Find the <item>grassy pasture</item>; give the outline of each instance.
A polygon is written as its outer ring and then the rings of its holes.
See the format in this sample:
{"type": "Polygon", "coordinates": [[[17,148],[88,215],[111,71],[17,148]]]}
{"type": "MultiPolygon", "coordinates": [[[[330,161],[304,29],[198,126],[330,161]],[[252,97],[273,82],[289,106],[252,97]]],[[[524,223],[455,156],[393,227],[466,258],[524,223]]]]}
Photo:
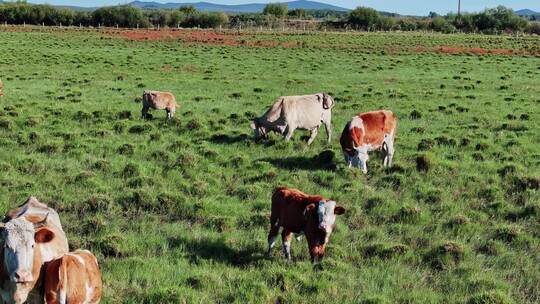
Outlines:
{"type": "Polygon", "coordinates": [[[71,246],[93,250],[101,262],[105,286],[104,303],[320,303],[329,301],[345,303],[540,303],[540,66],[538,37],[481,36],[397,33],[284,35],[263,34],[240,37],[238,41],[292,42],[294,47],[249,47],[189,42],[173,39],[162,41],[129,41],[113,33],[23,29],[0,32],[0,77],[6,86],[0,102],[0,212],[4,212],[34,195],[59,211],[71,246]],[[347,209],[331,239],[326,258],[320,267],[310,265],[305,239],[292,242],[293,263],[284,262],[279,241],[271,260],[265,257],[270,197],[274,186],[287,185],[335,199],[347,209]],[[279,96],[320,92],[328,92],[335,97],[332,145],[325,144],[323,127],[312,147],[305,146],[307,132],[297,131],[289,144],[274,135],[269,141],[256,144],[251,140],[250,119],[261,112],[279,96]],[[384,171],[380,157],[372,153],[367,175],[344,167],[338,139],[344,124],[357,112],[383,108],[393,110],[399,117],[394,168],[384,171]],[[153,120],[140,120],[140,97],[144,88],[173,91],[181,106],[173,123],[165,122],[165,112],[153,112],[153,120]],[[440,45],[455,48],[512,49],[521,55],[446,54],[432,50],[440,45]]]}

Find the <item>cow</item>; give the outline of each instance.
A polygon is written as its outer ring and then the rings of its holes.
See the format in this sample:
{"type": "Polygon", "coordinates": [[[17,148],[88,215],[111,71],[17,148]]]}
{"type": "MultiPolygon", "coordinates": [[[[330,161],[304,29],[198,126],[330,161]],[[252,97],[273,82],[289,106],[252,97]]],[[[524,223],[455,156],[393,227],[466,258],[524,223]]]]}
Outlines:
{"type": "Polygon", "coordinates": [[[384,155],[383,166],[387,167],[391,167],[394,153],[394,143],[397,124],[397,117],[390,111],[384,110],[361,113],[351,119],[346,125],[341,135],[340,141],[346,164],[350,167],[354,166],[360,168],[364,174],[367,173],[367,169],[368,151],[381,150],[384,155]]]}
{"type": "Polygon", "coordinates": [[[325,254],[325,249],[331,234],[335,228],[335,223],[336,215],[344,214],[345,209],[332,200],[327,199],[319,195],[309,195],[304,193],[299,190],[285,187],[277,187],[272,196],[270,223],[271,227],[268,236],[268,249],[267,254],[271,257],[271,251],[275,244],[280,227],[284,227],[281,234],[284,254],[289,261],[291,257],[290,245],[291,246],[292,233],[299,234],[305,234],[307,241],[312,263],[317,263],[321,261],[325,254]]]}
{"type": "Polygon", "coordinates": [[[166,110],[168,120],[172,119],[175,113],[177,106],[175,96],[171,93],[167,92],[153,91],[146,90],[143,92],[142,103],[142,118],[147,118],[147,115],[150,108],[155,109],[162,110],[166,110]]]}
{"type": "Polygon", "coordinates": [[[101,298],[102,286],[101,274],[96,257],[90,252],[86,250],[79,250],[65,254],[59,258],[47,263],[45,274],[45,292],[44,297],[47,304],[86,303],[90,304],[99,302],[101,298]]]}
{"type": "Polygon", "coordinates": [[[41,203],[36,198],[32,197],[20,207],[10,211],[0,225],[1,234],[0,238],[3,248],[0,252],[0,296],[5,303],[23,303],[27,301],[31,303],[43,303],[42,282],[42,265],[68,252],[68,242],[62,227],[55,224],[60,222],[57,213],[52,209],[41,203]],[[42,211],[50,210],[48,214],[42,215],[42,211]]]}
{"type": "Polygon", "coordinates": [[[3,90],[4,86],[2,81],[0,79],[0,97],[4,95],[3,92],[3,90]]]}
{"type": "Polygon", "coordinates": [[[328,144],[331,140],[331,111],[335,104],[332,97],[324,93],[317,94],[300,96],[285,96],[279,97],[267,111],[261,117],[255,118],[250,125],[254,132],[254,137],[257,141],[260,137],[267,138],[270,131],[276,132],[284,136],[286,141],[290,140],[296,128],[310,130],[310,135],[307,145],[311,145],[317,134],[322,121],[325,126],[328,144]]]}

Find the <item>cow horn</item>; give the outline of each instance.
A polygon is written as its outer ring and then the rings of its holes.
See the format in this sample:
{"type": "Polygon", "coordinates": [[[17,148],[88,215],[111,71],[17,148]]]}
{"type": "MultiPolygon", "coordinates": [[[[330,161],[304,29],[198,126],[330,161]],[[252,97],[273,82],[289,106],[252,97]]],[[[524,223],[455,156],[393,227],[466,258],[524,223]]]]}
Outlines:
{"type": "Polygon", "coordinates": [[[49,213],[47,213],[43,220],[40,221],[36,223],[34,223],[34,227],[35,229],[40,228],[46,225],[47,223],[47,221],[49,213]]]}

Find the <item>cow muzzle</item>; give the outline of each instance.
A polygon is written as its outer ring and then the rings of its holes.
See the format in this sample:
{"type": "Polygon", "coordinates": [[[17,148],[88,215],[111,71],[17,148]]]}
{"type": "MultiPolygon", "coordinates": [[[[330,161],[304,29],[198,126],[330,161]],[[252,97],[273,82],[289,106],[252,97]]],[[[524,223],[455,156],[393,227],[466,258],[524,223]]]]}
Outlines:
{"type": "Polygon", "coordinates": [[[33,281],[33,276],[31,272],[27,271],[18,271],[14,273],[12,277],[12,281],[16,283],[29,283],[33,281]]]}

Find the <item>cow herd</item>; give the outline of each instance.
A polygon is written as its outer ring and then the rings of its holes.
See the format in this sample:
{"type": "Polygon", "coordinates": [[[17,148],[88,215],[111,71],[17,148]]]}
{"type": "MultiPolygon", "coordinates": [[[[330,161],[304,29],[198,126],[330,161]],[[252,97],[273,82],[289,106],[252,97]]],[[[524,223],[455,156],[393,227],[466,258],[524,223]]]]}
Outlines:
{"type": "MultiPolygon", "coordinates": [[[[344,208],[336,205],[335,201],[319,196],[308,195],[296,189],[277,187],[273,193],[272,200],[270,222],[271,226],[268,238],[268,255],[270,255],[280,228],[284,228],[281,235],[284,253],[287,259],[291,259],[290,249],[292,234],[305,234],[312,262],[316,263],[324,257],[326,245],[335,226],[336,215],[340,215],[346,212],[344,208]]],[[[315,139],[320,125],[324,124],[327,135],[327,143],[331,142],[332,127],[331,120],[331,112],[335,104],[334,99],[325,93],[297,96],[280,96],[261,117],[254,118],[251,124],[255,140],[268,137],[270,132],[275,132],[283,136],[288,142],[296,129],[303,129],[311,131],[307,144],[311,145],[315,139]]],[[[363,173],[367,173],[368,152],[378,150],[384,154],[383,167],[391,167],[394,151],[394,145],[397,123],[397,118],[391,111],[385,110],[361,113],[353,117],[346,125],[340,137],[340,143],[347,166],[360,168],[363,173]]],[[[146,117],[149,108],[166,110],[168,119],[172,118],[176,105],[174,95],[168,92],[144,91],[142,101],[142,118],[146,117]]]]}
{"type": "MultiPolygon", "coordinates": [[[[41,302],[52,303],[98,303],[101,297],[102,281],[97,259],[90,252],[81,250],[69,252],[67,240],[57,212],[32,197],[25,204],[8,212],[0,226],[2,248],[0,255],[0,294],[3,301],[7,303],[41,302]]],[[[304,234],[307,240],[311,261],[316,264],[323,258],[329,238],[336,225],[336,216],[344,213],[345,209],[332,200],[319,195],[309,195],[293,188],[279,187],[274,190],[271,202],[270,230],[268,236],[268,255],[270,255],[280,229],[285,257],[291,259],[290,247],[293,234],[304,234]]],[[[267,138],[270,132],[276,132],[289,141],[296,129],[310,130],[308,145],[312,144],[322,123],[325,127],[329,144],[332,136],[331,112],[335,105],[334,99],[324,92],[310,95],[279,97],[262,116],[253,119],[251,126],[256,140],[267,138]]],[[[397,122],[397,118],[391,111],[381,110],[357,114],[346,125],[340,137],[341,148],[348,167],[356,167],[367,173],[368,152],[375,150],[382,151],[384,158],[383,165],[388,168],[392,162],[397,122]]],[[[141,117],[148,118],[150,109],[166,110],[168,120],[172,119],[178,106],[172,93],[158,91],[143,91],[141,117]]],[[[4,86],[0,80],[0,97],[4,86]]]]}

